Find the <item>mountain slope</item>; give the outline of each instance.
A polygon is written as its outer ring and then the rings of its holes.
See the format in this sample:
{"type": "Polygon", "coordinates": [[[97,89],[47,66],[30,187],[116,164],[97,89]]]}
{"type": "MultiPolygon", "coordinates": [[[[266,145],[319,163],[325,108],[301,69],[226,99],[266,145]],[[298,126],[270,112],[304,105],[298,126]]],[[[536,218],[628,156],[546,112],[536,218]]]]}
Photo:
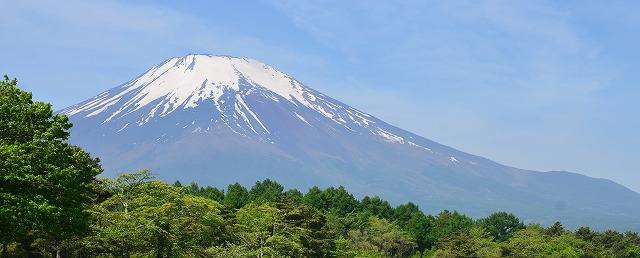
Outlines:
{"type": "Polygon", "coordinates": [[[610,181],[563,172],[543,173],[507,167],[483,158],[456,150],[390,125],[374,117],[324,95],[267,65],[251,59],[224,56],[189,55],[166,61],[131,81],[61,111],[69,116],[74,125],[70,140],[101,158],[106,177],[149,167],[160,179],[190,181],[222,187],[237,181],[247,185],[265,178],[276,180],[289,187],[305,190],[311,186],[343,185],[358,195],[378,195],[395,203],[412,201],[428,212],[438,212],[443,209],[458,210],[477,217],[499,210],[512,211],[521,217],[549,224],[559,219],[568,224],[583,225],[591,219],[640,228],[636,214],[640,214],[640,195],[610,181]]]}

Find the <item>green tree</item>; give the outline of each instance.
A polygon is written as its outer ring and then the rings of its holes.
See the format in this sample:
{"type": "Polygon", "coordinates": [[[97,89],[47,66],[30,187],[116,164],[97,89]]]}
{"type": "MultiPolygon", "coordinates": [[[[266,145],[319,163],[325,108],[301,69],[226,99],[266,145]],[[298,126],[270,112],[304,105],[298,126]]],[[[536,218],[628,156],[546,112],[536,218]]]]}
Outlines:
{"type": "Polygon", "coordinates": [[[461,214],[456,211],[452,212],[445,210],[440,212],[436,218],[436,227],[435,238],[440,239],[450,234],[458,232],[467,229],[471,228],[474,224],[471,218],[463,214],[461,214]]]}
{"type": "Polygon", "coordinates": [[[414,214],[405,226],[405,231],[413,238],[414,238],[418,246],[418,249],[422,251],[422,250],[429,249],[434,246],[436,242],[435,231],[435,221],[433,217],[425,215],[422,211],[414,214]]]}
{"type": "Polygon", "coordinates": [[[225,244],[227,245],[221,246],[213,246],[209,248],[205,252],[205,257],[218,258],[241,258],[252,257],[251,251],[242,245],[238,245],[230,243],[225,244]]]}
{"type": "MultiPolygon", "coordinates": [[[[564,234],[562,235],[553,237],[546,242],[545,248],[544,255],[548,257],[574,257],[576,258],[581,257],[585,257],[584,249],[589,253],[593,252],[592,248],[587,247],[588,245],[584,240],[577,238],[571,234],[564,234]]],[[[599,255],[595,257],[603,257],[599,255]]]]}
{"type": "Polygon", "coordinates": [[[399,226],[404,227],[412,217],[416,214],[421,212],[418,206],[412,202],[408,202],[407,204],[398,205],[394,210],[393,208],[393,214],[392,218],[399,226]]]}
{"type": "Polygon", "coordinates": [[[523,229],[515,232],[512,237],[503,243],[501,243],[501,253],[503,257],[525,258],[532,257],[543,257],[546,247],[546,243],[549,237],[545,232],[545,229],[541,226],[537,224],[528,225],[523,229]]]}
{"type": "Polygon", "coordinates": [[[504,212],[496,212],[483,219],[478,220],[478,225],[484,229],[495,241],[504,241],[509,238],[511,234],[517,230],[524,228],[524,224],[520,222],[518,218],[514,215],[510,213],[504,212]]]}
{"type": "Polygon", "coordinates": [[[196,182],[192,182],[189,186],[182,186],[181,182],[176,180],[172,186],[176,187],[180,189],[182,193],[198,196],[205,197],[214,200],[218,202],[222,202],[224,198],[224,191],[214,187],[209,186],[205,187],[200,187],[196,182]]]}
{"type": "Polygon", "coordinates": [[[183,186],[182,191],[184,193],[194,195],[199,195],[201,191],[201,189],[197,183],[195,182],[190,182],[192,183],[186,186],[183,186]]]}
{"type": "Polygon", "coordinates": [[[630,232],[628,231],[624,233],[624,240],[626,247],[626,257],[629,257],[640,258],[640,236],[638,232],[630,232]]]}
{"type": "Polygon", "coordinates": [[[4,245],[24,237],[31,231],[37,231],[39,236],[50,240],[55,250],[65,240],[83,233],[88,228],[88,214],[85,210],[90,202],[93,191],[93,180],[101,171],[98,159],[91,158],[85,151],[68,143],[69,131],[72,126],[65,115],[54,115],[50,104],[41,102],[33,102],[31,93],[20,90],[15,79],[11,80],[5,75],[0,84],[0,244],[4,245]]]}
{"type": "Polygon", "coordinates": [[[283,193],[282,198],[284,202],[292,203],[293,204],[298,205],[302,203],[303,195],[299,190],[295,189],[289,189],[283,193]]]}
{"type": "Polygon", "coordinates": [[[328,203],[330,203],[326,199],[323,192],[324,191],[319,188],[320,187],[314,186],[313,187],[309,189],[307,193],[303,196],[302,202],[305,204],[309,205],[323,211],[327,211],[329,207],[328,203]]]}
{"type": "Polygon", "coordinates": [[[223,204],[227,207],[233,209],[238,209],[246,205],[248,201],[248,192],[246,188],[236,182],[235,184],[230,184],[227,189],[227,194],[223,200],[223,204]]]}
{"type": "Polygon", "coordinates": [[[589,227],[581,227],[573,233],[575,236],[586,241],[592,241],[597,234],[597,232],[593,232],[589,227]]]}
{"type": "Polygon", "coordinates": [[[339,186],[338,188],[330,187],[324,190],[324,195],[329,204],[328,210],[341,216],[344,216],[354,211],[359,205],[359,201],[352,195],[348,192],[346,190],[343,186],[339,186]]]}
{"type": "Polygon", "coordinates": [[[268,203],[251,203],[239,209],[236,214],[235,223],[230,230],[238,244],[251,251],[252,256],[259,257],[287,257],[285,256],[297,257],[301,256],[304,252],[303,248],[296,237],[286,230],[287,229],[282,211],[268,203]]]}
{"type": "Polygon", "coordinates": [[[93,252],[105,252],[115,254],[121,257],[131,257],[131,249],[141,249],[145,244],[145,238],[149,237],[144,235],[152,231],[151,223],[142,216],[138,214],[144,205],[148,205],[148,203],[144,203],[139,199],[145,194],[143,189],[141,189],[144,184],[148,184],[153,177],[147,169],[133,173],[120,175],[114,180],[104,178],[100,179],[100,185],[107,191],[111,192],[112,196],[103,202],[97,205],[92,208],[94,222],[92,224],[95,234],[88,238],[88,242],[92,243],[90,247],[93,252]]]}
{"type": "Polygon", "coordinates": [[[352,250],[351,243],[351,241],[347,239],[342,236],[339,236],[338,238],[334,240],[334,244],[335,248],[336,249],[331,252],[331,257],[342,258],[349,258],[356,257],[358,253],[354,250],[352,250]]]}
{"type": "Polygon", "coordinates": [[[600,246],[614,254],[617,257],[623,257],[627,251],[624,234],[613,230],[607,230],[603,232],[596,235],[593,240],[596,244],[596,245],[600,246]]]}
{"type": "Polygon", "coordinates": [[[283,209],[284,214],[283,217],[285,228],[284,232],[291,236],[295,237],[303,247],[302,255],[305,257],[326,257],[333,248],[332,243],[336,232],[329,228],[326,223],[327,221],[325,216],[316,208],[306,205],[302,205],[295,207],[290,207],[283,209]]]}
{"type": "Polygon", "coordinates": [[[93,208],[94,216],[93,230],[96,233],[87,240],[95,245],[91,247],[95,253],[109,253],[121,257],[144,256],[168,257],[175,256],[182,256],[193,257],[202,255],[207,247],[211,246],[217,240],[216,236],[220,234],[219,229],[223,222],[220,213],[221,205],[211,199],[181,193],[181,189],[159,181],[150,181],[153,177],[146,169],[135,173],[120,175],[116,180],[102,179],[102,184],[113,193],[113,196],[93,208]]]}
{"type": "Polygon", "coordinates": [[[382,200],[381,198],[377,196],[371,197],[365,196],[360,203],[361,209],[363,211],[367,211],[374,215],[375,215],[381,218],[387,219],[391,219],[393,214],[393,210],[390,205],[386,200],[382,200]]]}
{"type": "Polygon", "coordinates": [[[405,257],[412,253],[412,250],[415,245],[415,243],[411,237],[407,234],[397,225],[384,219],[380,219],[375,216],[371,216],[368,228],[360,230],[353,230],[349,231],[348,235],[351,242],[352,250],[360,254],[359,256],[366,255],[376,257],[376,256],[389,257],[405,257]]]}
{"type": "Polygon", "coordinates": [[[490,237],[482,228],[476,227],[471,227],[453,233],[448,235],[439,241],[437,250],[434,255],[434,257],[500,257],[501,255],[500,250],[490,237]]]}
{"type": "Polygon", "coordinates": [[[546,234],[550,236],[559,236],[563,234],[567,233],[567,231],[564,227],[560,222],[556,221],[553,225],[546,229],[546,234]]]}
{"type": "Polygon", "coordinates": [[[224,190],[219,189],[215,187],[208,186],[205,188],[201,188],[199,194],[196,195],[200,196],[205,197],[216,201],[220,203],[223,202],[224,198],[224,190]]]}
{"type": "Polygon", "coordinates": [[[249,202],[275,202],[281,199],[283,194],[284,187],[278,183],[269,179],[266,179],[261,182],[258,180],[249,192],[248,198],[249,202]]]}

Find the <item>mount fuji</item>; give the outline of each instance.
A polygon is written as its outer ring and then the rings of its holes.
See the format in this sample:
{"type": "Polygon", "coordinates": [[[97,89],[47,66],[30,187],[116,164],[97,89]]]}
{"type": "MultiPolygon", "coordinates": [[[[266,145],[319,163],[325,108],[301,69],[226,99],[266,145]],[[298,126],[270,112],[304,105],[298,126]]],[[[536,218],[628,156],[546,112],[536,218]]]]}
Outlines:
{"type": "Polygon", "coordinates": [[[129,82],[101,93],[92,98],[58,112],[67,115],[74,124],[69,142],[85,149],[100,158],[106,177],[148,168],[160,179],[170,182],[177,180],[221,187],[237,182],[247,186],[266,178],[278,181],[286,187],[305,190],[312,186],[328,187],[342,185],[357,196],[377,195],[395,204],[411,201],[417,204],[426,212],[436,213],[445,209],[460,211],[474,217],[482,217],[496,211],[510,211],[526,221],[549,224],[559,220],[569,227],[587,225],[597,228],[607,227],[628,230],[640,230],[640,194],[608,180],[592,178],[569,172],[538,172],[508,167],[484,158],[456,150],[393,126],[314,90],[264,63],[248,58],[191,54],[186,56],[169,59],[129,82]]]}

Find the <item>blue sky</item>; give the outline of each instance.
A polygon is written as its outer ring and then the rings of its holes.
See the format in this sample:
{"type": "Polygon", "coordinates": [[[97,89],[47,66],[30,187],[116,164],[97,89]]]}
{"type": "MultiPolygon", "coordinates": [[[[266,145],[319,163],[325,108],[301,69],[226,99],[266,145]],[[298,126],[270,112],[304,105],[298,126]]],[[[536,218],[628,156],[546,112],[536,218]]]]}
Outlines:
{"type": "Polygon", "coordinates": [[[166,59],[191,53],[201,53],[251,57],[271,65],[313,88],[394,125],[449,146],[511,166],[539,171],[564,170],[612,180],[640,192],[639,164],[640,152],[640,18],[640,1],[317,1],[295,0],[271,1],[100,1],[69,0],[65,1],[0,0],[2,11],[0,18],[0,73],[18,78],[21,87],[34,93],[35,99],[52,103],[56,111],[130,80],[166,59]]]}

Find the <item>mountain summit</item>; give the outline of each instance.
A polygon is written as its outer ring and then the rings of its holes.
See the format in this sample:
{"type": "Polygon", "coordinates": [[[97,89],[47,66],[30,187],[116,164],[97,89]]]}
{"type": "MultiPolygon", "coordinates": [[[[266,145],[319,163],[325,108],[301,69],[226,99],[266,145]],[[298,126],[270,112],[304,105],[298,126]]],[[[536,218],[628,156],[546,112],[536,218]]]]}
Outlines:
{"type": "Polygon", "coordinates": [[[195,108],[201,105],[213,105],[223,123],[233,130],[244,131],[248,130],[255,134],[262,135],[269,134],[269,131],[245,102],[246,98],[255,95],[278,102],[288,102],[296,106],[302,106],[315,110],[328,117],[333,117],[325,109],[332,109],[322,98],[323,96],[267,65],[248,58],[236,58],[223,56],[190,55],[180,58],[173,58],[152,69],[138,78],[122,86],[117,90],[108,91],[101,94],[88,103],[65,110],[68,115],[90,111],[86,118],[106,112],[110,114],[102,123],[106,123],[114,119],[118,119],[140,110],[145,113],[135,122],[139,127],[154,118],[166,116],[179,109],[195,108]],[[242,125],[233,122],[243,121],[242,125]],[[120,100],[127,100],[124,104],[120,100]]]}
{"type": "Polygon", "coordinates": [[[316,91],[275,69],[254,59],[191,54],[183,57],[169,59],[133,80],[61,111],[74,123],[70,142],[80,146],[101,158],[107,176],[148,168],[161,179],[168,181],[176,180],[223,187],[236,181],[248,185],[265,178],[275,180],[288,187],[304,190],[315,185],[322,187],[342,185],[358,195],[378,195],[395,203],[412,201],[428,212],[438,212],[444,209],[456,210],[478,217],[497,211],[506,210],[530,221],[549,223],[559,220],[569,225],[592,225],[594,220],[627,229],[640,229],[640,195],[608,180],[595,179],[568,172],[536,172],[507,167],[481,157],[462,152],[400,129],[316,91]]]}

